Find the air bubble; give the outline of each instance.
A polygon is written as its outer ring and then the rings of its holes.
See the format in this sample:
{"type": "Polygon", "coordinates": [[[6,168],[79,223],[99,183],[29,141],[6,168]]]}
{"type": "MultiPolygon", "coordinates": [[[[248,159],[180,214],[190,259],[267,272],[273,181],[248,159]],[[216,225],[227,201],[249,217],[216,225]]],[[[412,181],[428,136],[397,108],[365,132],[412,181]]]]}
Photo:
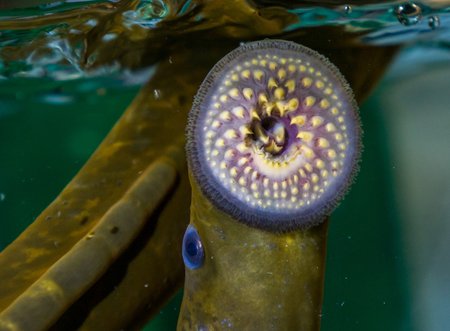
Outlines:
{"type": "Polygon", "coordinates": [[[408,26],[416,24],[421,21],[422,17],[422,10],[419,6],[414,3],[404,3],[406,4],[401,4],[397,6],[394,8],[394,12],[397,18],[400,23],[406,26],[408,26]]]}
{"type": "Polygon", "coordinates": [[[428,24],[430,28],[434,30],[440,26],[440,18],[437,16],[432,16],[428,18],[428,24]]]}
{"type": "Polygon", "coordinates": [[[6,197],[7,196],[3,193],[0,193],[0,201],[4,201],[6,197]]]}
{"type": "Polygon", "coordinates": [[[349,5],[344,5],[343,8],[345,14],[348,15],[352,13],[352,7],[349,5]]]}
{"type": "Polygon", "coordinates": [[[156,100],[160,99],[161,95],[161,91],[158,89],[156,89],[153,91],[154,97],[156,100]]]}

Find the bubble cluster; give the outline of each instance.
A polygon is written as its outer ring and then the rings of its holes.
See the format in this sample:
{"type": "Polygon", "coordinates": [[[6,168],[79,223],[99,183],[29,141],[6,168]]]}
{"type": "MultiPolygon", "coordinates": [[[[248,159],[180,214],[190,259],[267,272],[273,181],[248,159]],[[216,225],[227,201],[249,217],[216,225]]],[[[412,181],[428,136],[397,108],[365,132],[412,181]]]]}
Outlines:
{"type": "Polygon", "coordinates": [[[217,64],[209,74],[200,88],[190,115],[190,123],[188,129],[188,154],[192,171],[204,193],[221,209],[248,224],[271,230],[286,230],[309,225],[318,221],[333,208],[346,189],[353,175],[359,152],[359,125],[353,98],[347,84],[334,66],[318,53],[292,42],[265,40],[244,45],[229,54],[217,64]]]}

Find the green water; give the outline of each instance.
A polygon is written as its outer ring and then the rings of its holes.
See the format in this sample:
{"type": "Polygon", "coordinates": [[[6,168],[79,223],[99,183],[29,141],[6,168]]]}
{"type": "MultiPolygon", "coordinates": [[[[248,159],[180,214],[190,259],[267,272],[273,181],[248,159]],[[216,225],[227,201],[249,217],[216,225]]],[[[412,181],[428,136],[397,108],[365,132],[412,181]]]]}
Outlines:
{"type": "MultiPolygon", "coordinates": [[[[196,36],[209,29],[214,22],[205,19],[207,10],[193,1],[187,1],[171,6],[161,1],[75,2],[0,11],[0,249],[4,248],[17,237],[56,196],[81,167],[133,99],[142,84],[151,77],[155,64],[163,55],[151,51],[153,47],[162,47],[165,41],[156,37],[150,46],[145,40],[153,38],[152,31],[168,31],[169,39],[184,29],[196,36]],[[97,11],[111,15],[120,10],[122,14],[121,27],[115,27],[110,23],[96,19],[97,11]],[[85,14],[82,22],[77,21],[75,12],[85,14]],[[132,6],[133,10],[123,10],[122,6],[132,6]]],[[[364,128],[364,151],[360,174],[349,195],[333,215],[329,237],[322,330],[415,330],[410,301],[411,289],[392,177],[389,137],[383,116],[379,109],[379,97],[385,88],[382,84],[360,109],[364,128]]],[[[401,24],[395,13],[396,4],[356,6],[322,6],[317,5],[305,7],[291,5],[279,17],[293,19],[283,30],[287,34],[305,30],[320,33],[321,29],[344,29],[343,37],[334,39],[331,46],[342,47],[355,44],[384,45],[415,43],[430,48],[449,49],[449,8],[419,4],[422,9],[418,23],[413,25],[418,15],[406,17],[408,24],[401,24]]],[[[175,330],[181,296],[177,294],[171,303],[147,325],[146,330],[175,330]]],[[[318,40],[310,44],[330,43],[330,40],[318,40]]],[[[245,34],[244,41],[253,38],[245,34]]],[[[228,24],[219,20],[218,25],[228,24]]],[[[266,11],[260,15],[269,17],[266,11]]],[[[169,48],[174,45],[166,41],[169,48]]]]}

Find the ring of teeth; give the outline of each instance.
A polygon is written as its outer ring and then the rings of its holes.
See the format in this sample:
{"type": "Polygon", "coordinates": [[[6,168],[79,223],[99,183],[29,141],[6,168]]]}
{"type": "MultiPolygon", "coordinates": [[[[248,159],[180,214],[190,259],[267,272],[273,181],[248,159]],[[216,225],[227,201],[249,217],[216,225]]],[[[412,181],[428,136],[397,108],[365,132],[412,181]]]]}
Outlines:
{"type": "Polygon", "coordinates": [[[349,160],[348,149],[352,149],[348,122],[353,116],[347,91],[329,68],[309,54],[290,54],[286,52],[258,51],[231,66],[216,78],[217,82],[209,93],[202,108],[203,113],[199,123],[202,162],[206,164],[214,178],[235,198],[261,210],[282,211],[298,210],[314,203],[321,198],[328,189],[333,189],[349,160]]]}

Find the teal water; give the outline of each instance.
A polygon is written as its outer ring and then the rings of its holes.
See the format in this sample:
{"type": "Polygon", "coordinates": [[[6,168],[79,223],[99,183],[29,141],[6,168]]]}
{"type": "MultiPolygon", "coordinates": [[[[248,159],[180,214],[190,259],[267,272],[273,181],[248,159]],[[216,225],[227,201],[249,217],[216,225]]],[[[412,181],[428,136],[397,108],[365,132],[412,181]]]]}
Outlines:
{"type": "MultiPolygon", "coordinates": [[[[194,1],[183,1],[178,7],[159,1],[135,1],[134,10],[123,10],[120,30],[96,19],[96,11],[113,15],[125,1],[60,1],[35,7],[36,0],[31,8],[3,9],[0,15],[0,250],[12,242],[57,195],[84,163],[129,104],[143,84],[151,77],[156,61],[151,54],[144,59],[114,58],[115,52],[108,52],[110,43],[123,39],[130,43],[119,44],[127,51],[144,41],[135,39],[136,35],[146,37],[148,31],[161,28],[161,24],[178,25],[182,19],[193,24],[186,29],[206,30],[209,24],[194,1]],[[86,13],[84,21],[79,22],[74,19],[74,13],[86,13]],[[26,28],[39,18],[44,19],[36,27],[26,28]],[[84,35],[95,46],[94,50],[86,46],[84,35]]],[[[393,178],[389,133],[380,106],[379,96],[389,87],[387,83],[395,78],[383,82],[361,108],[365,147],[360,174],[351,192],[333,216],[329,240],[322,330],[419,330],[414,321],[411,300],[412,292],[401,224],[393,178]]],[[[439,60],[428,55],[434,50],[448,51],[450,43],[450,7],[443,2],[439,3],[415,3],[420,9],[407,7],[403,12],[397,3],[321,7],[318,3],[311,6],[286,9],[286,13],[297,17],[298,21],[288,25],[284,32],[289,33],[304,29],[339,27],[344,29],[347,37],[333,41],[340,46],[347,44],[390,45],[407,44],[411,53],[420,46],[421,58],[428,57],[416,75],[420,75],[439,60]]],[[[181,296],[177,294],[173,301],[150,322],[145,330],[174,330],[181,296]]]]}

